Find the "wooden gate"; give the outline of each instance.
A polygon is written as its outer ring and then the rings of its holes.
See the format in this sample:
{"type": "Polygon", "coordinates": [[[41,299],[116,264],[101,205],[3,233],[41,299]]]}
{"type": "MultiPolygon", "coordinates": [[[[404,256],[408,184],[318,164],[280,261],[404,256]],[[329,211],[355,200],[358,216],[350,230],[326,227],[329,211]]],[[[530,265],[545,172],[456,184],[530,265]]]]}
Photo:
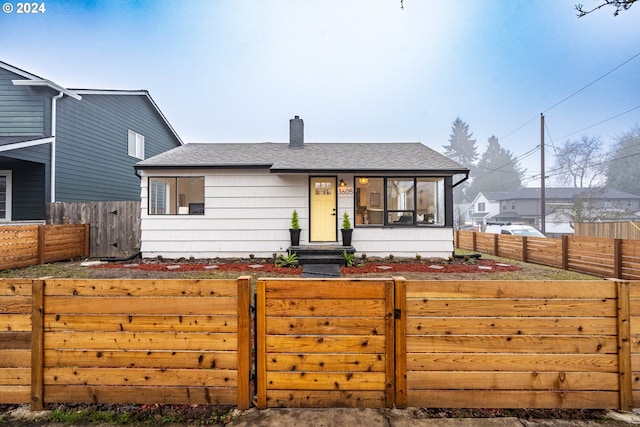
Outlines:
{"type": "Polygon", "coordinates": [[[392,407],[394,400],[394,282],[390,279],[262,279],[257,282],[257,407],[392,407]]]}

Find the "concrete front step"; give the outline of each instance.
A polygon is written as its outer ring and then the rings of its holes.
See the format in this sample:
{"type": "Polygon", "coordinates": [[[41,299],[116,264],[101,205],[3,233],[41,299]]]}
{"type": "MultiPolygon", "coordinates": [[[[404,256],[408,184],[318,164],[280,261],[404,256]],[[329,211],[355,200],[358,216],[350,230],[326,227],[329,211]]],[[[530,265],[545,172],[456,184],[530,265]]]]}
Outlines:
{"type": "Polygon", "coordinates": [[[331,245],[302,245],[298,246],[292,246],[288,248],[289,251],[298,254],[298,265],[315,264],[329,264],[345,265],[344,254],[344,250],[348,253],[355,253],[355,249],[353,246],[331,245]]]}

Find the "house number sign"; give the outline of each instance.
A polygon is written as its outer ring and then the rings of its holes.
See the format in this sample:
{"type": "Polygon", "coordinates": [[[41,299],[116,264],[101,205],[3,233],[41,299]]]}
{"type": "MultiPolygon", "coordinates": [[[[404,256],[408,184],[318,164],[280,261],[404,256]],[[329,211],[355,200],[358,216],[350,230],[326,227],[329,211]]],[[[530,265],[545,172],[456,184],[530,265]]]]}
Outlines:
{"type": "Polygon", "coordinates": [[[338,195],[341,196],[351,196],[354,194],[354,190],[353,187],[338,187],[338,195]]]}

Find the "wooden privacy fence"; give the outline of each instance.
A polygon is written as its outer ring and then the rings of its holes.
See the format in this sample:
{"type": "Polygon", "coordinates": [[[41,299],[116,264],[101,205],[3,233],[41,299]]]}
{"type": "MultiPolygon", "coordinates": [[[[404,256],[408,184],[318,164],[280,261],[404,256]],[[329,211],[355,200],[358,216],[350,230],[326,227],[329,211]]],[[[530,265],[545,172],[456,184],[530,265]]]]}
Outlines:
{"type": "Polygon", "coordinates": [[[0,226],[0,270],[18,268],[81,257],[89,257],[89,225],[48,225],[0,226]]]}
{"type": "Polygon", "coordinates": [[[616,278],[626,280],[640,280],[640,240],[618,239],[564,236],[560,239],[527,237],[468,231],[456,231],[455,244],[457,248],[482,252],[506,258],[535,263],[598,276],[616,278]]]}
{"type": "Polygon", "coordinates": [[[41,409],[46,402],[230,404],[243,408],[249,408],[250,323],[249,318],[250,287],[248,276],[235,280],[93,280],[59,279],[35,280],[27,293],[25,281],[4,280],[0,289],[0,314],[2,329],[0,333],[0,402],[23,403],[30,402],[35,409],[41,409]],[[26,333],[26,310],[31,314],[31,325],[26,333]],[[17,324],[21,332],[14,332],[17,324]]]}
{"type": "MultiPolygon", "coordinates": [[[[626,410],[640,406],[640,281],[601,280],[585,281],[421,281],[395,279],[259,279],[256,298],[256,401],[258,407],[489,407],[570,408],[618,408],[626,410]]],[[[249,316],[250,289],[248,276],[235,280],[150,280],[0,279],[0,403],[31,403],[35,409],[54,402],[134,403],[222,403],[248,407],[253,392],[250,387],[252,323],[249,316]]]]}
{"type": "Polygon", "coordinates": [[[393,325],[394,303],[394,282],[389,279],[358,280],[354,279],[331,280],[279,279],[263,279],[258,281],[257,298],[257,378],[259,407],[392,407],[394,402],[394,336],[393,325]]]}
{"type": "Polygon", "coordinates": [[[91,230],[90,257],[113,257],[120,258],[127,257],[139,251],[141,246],[141,236],[140,201],[103,201],[101,202],[64,202],[48,203],[46,207],[46,220],[48,224],[90,224],[91,230]]]}

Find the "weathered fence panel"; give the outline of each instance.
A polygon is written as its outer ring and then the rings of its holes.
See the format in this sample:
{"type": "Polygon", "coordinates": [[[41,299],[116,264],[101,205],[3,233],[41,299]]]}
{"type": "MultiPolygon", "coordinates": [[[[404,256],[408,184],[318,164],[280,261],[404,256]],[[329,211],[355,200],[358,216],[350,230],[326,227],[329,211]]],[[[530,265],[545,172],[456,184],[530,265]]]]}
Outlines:
{"type": "Polygon", "coordinates": [[[0,279],[0,403],[29,403],[31,395],[31,344],[32,280],[20,279],[0,279]]]}
{"type": "Polygon", "coordinates": [[[393,326],[394,302],[393,281],[389,279],[338,279],[334,280],[292,279],[260,279],[257,285],[257,363],[258,407],[392,407],[394,400],[394,339],[393,326]]]}
{"type": "Polygon", "coordinates": [[[16,226],[9,225],[0,227],[0,270],[25,267],[50,262],[61,261],[78,257],[88,257],[88,243],[90,238],[88,225],[38,225],[16,226]]]}
{"type": "Polygon", "coordinates": [[[617,302],[617,284],[611,281],[567,282],[435,281],[406,281],[405,295],[396,295],[397,300],[406,298],[406,311],[398,321],[406,325],[406,366],[397,366],[398,377],[406,376],[406,400],[398,406],[438,407],[618,408],[620,404],[617,302]]]}
{"type": "Polygon", "coordinates": [[[107,201],[105,202],[65,202],[47,203],[46,223],[53,224],[90,224],[91,231],[90,256],[95,257],[112,257],[121,258],[129,256],[139,251],[141,238],[140,201],[107,201]]]}
{"type": "Polygon", "coordinates": [[[249,312],[250,292],[249,277],[236,280],[103,280],[48,279],[44,288],[43,351],[41,356],[42,402],[158,403],[189,404],[229,404],[244,408],[249,407],[250,341],[249,312]]]}
{"type": "Polygon", "coordinates": [[[580,237],[596,237],[601,238],[624,239],[640,240],[640,222],[625,221],[627,222],[611,222],[589,223],[576,223],[574,227],[575,236],[580,237]]]}

